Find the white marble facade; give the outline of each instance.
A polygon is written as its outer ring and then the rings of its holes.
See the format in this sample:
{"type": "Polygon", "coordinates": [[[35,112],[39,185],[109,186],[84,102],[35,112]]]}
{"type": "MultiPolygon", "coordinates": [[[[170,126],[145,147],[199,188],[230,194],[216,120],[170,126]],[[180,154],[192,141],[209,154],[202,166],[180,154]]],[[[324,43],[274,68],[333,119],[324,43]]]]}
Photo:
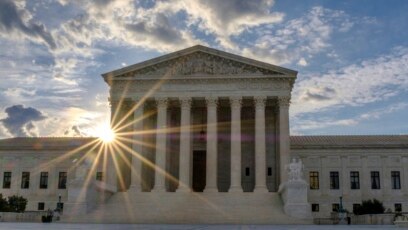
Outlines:
{"type": "Polygon", "coordinates": [[[163,223],[311,223],[301,218],[308,216],[309,206],[314,217],[328,217],[342,195],[345,208],[352,212],[353,206],[368,198],[377,198],[392,210],[399,207],[404,211],[408,211],[408,136],[355,136],[289,137],[289,107],[291,91],[298,72],[201,46],[189,48],[104,74],[103,77],[110,87],[110,102],[112,111],[112,124],[121,138],[124,148],[139,154],[140,158],[125,152],[122,157],[114,150],[108,158],[108,168],[101,165],[87,171],[91,182],[95,182],[98,176],[106,184],[91,183],[82,199],[74,199],[81,191],[80,184],[75,178],[75,160],[89,150],[88,144],[96,139],[66,138],[19,138],[0,140],[0,193],[6,196],[14,194],[22,195],[28,198],[28,210],[38,210],[40,203],[44,203],[45,209],[54,208],[59,196],[67,208],[66,221],[86,222],[163,223]],[[282,186],[289,180],[285,167],[292,158],[301,159],[304,165],[303,175],[307,184],[297,181],[298,191],[282,186]],[[58,188],[58,182],[61,172],[67,172],[67,188],[58,188]],[[47,188],[39,188],[41,172],[48,172],[47,188]],[[30,172],[29,187],[24,189],[21,182],[23,172],[30,172]],[[379,176],[379,188],[372,189],[371,173],[379,176]],[[5,172],[11,172],[11,188],[4,187],[5,172]],[[68,157],[60,157],[81,146],[88,147],[68,157]],[[358,173],[358,188],[350,188],[351,179],[355,182],[358,173]],[[297,212],[295,205],[302,202],[301,212],[297,212]],[[287,195],[300,193],[294,201],[287,195]],[[290,192],[278,193],[279,186],[290,192]],[[400,185],[395,185],[397,175],[400,185]],[[101,189],[107,192],[100,196],[101,189]]]}
{"type": "MultiPolygon", "coordinates": [[[[297,73],[294,71],[244,58],[201,46],[197,46],[102,75],[110,87],[110,100],[112,107],[112,114],[134,114],[126,119],[128,123],[153,113],[154,115],[125,128],[128,133],[134,130],[169,129],[182,126],[181,130],[167,133],[159,132],[154,136],[134,137],[155,146],[154,148],[133,144],[133,149],[157,165],[157,170],[165,169],[178,180],[166,179],[164,175],[156,172],[133,156],[132,165],[136,173],[132,174],[130,168],[123,164],[122,176],[126,179],[125,187],[119,190],[126,190],[130,187],[137,191],[154,191],[158,190],[171,191],[190,191],[193,186],[193,160],[195,152],[204,151],[206,156],[205,183],[205,190],[225,192],[230,190],[250,192],[255,191],[276,192],[280,181],[285,180],[285,174],[280,172],[280,165],[288,164],[289,154],[289,128],[288,113],[291,90],[297,73]],[[204,141],[200,137],[200,131],[205,133],[204,141]]],[[[112,119],[113,126],[117,122],[121,123],[121,119],[112,119]]]]}

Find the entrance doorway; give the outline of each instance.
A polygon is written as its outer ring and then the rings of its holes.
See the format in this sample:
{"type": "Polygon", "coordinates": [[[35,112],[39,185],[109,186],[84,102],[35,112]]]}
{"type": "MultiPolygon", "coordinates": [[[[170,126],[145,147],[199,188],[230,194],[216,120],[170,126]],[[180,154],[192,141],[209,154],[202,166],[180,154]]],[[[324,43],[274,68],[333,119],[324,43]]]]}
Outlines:
{"type": "Polygon", "coordinates": [[[206,151],[200,150],[198,151],[193,151],[193,175],[192,188],[194,192],[203,192],[206,184],[206,151]]]}

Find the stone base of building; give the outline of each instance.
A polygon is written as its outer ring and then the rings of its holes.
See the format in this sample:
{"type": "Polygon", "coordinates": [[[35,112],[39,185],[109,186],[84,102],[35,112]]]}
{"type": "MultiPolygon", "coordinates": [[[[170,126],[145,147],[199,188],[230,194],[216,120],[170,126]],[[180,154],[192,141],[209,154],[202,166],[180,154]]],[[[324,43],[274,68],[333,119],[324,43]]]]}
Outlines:
{"type": "Polygon", "coordinates": [[[162,192],[162,194],[146,192],[139,192],[130,191],[126,192],[119,192],[114,195],[105,203],[98,206],[92,211],[85,215],[64,215],[62,220],[66,222],[109,223],[136,223],[175,224],[312,224],[312,220],[302,220],[290,217],[284,213],[282,201],[278,193],[217,193],[169,192],[162,192]]]}

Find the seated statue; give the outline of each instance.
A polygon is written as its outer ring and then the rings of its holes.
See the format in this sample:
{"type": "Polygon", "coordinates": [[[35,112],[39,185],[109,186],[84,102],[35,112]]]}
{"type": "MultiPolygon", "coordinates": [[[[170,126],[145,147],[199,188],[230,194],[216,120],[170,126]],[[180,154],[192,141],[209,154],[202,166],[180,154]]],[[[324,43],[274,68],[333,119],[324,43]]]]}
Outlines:
{"type": "Polygon", "coordinates": [[[286,168],[288,171],[289,177],[289,181],[298,180],[302,180],[303,174],[303,169],[304,167],[301,160],[299,159],[298,161],[296,158],[292,158],[292,162],[287,165],[286,168]]]}

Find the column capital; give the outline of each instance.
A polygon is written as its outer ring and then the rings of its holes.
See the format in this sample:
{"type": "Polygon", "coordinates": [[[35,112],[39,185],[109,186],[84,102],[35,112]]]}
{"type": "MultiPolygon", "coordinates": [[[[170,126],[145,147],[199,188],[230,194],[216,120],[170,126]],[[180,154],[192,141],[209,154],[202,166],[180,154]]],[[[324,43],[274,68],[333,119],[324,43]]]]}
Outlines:
{"type": "Polygon", "coordinates": [[[278,100],[277,100],[279,107],[288,107],[290,104],[290,97],[278,97],[278,100]]]}
{"type": "Polygon", "coordinates": [[[264,96],[255,96],[254,98],[254,102],[256,107],[265,107],[266,103],[266,97],[264,96]]]}
{"type": "Polygon", "coordinates": [[[192,100],[192,98],[188,97],[181,97],[183,98],[179,98],[180,104],[182,109],[185,108],[191,108],[192,100]]]}
{"type": "Polygon", "coordinates": [[[166,107],[168,103],[168,98],[155,98],[155,100],[157,104],[158,107],[166,107]]]}
{"type": "Polygon", "coordinates": [[[208,107],[217,107],[218,103],[218,98],[216,97],[206,97],[205,100],[208,107]]]}
{"type": "Polygon", "coordinates": [[[242,105],[242,97],[238,97],[239,96],[235,97],[231,97],[229,98],[230,100],[231,107],[236,107],[240,108],[242,105]]]}

